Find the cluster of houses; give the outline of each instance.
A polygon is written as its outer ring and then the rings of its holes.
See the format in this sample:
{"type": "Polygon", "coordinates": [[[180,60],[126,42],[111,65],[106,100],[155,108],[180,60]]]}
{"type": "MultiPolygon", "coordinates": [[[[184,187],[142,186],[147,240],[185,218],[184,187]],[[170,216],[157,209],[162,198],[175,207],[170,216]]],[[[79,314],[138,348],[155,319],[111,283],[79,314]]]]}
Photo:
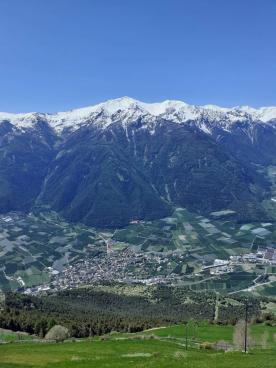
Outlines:
{"type": "Polygon", "coordinates": [[[217,275],[221,274],[230,273],[234,271],[235,266],[244,264],[245,263],[261,264],[266,265],[276,265],[276,248],[270,247],[263,247],[259,246],[256,253],[247,253],[243,255],[238,255],[230,256],[229,260],[215,259],[212,265],[206,265],[202,267],[202,271],[208,272],[212,275],[217,275]]]}
{"type": "Polygon", "coordinates": [[[229,260],[233,263],[238,263],[236,262],[243,263],[257,263],[267,265],[276,265],[276,249],[272,247],[265,247],[259,246],[256,253],[248,253],[241,256],[231,256],[229,260]]]}
{"type": "Polygon", "coordinates": [[[212,265],[207,266],[203,266],[202,269],[203,271],[208,272],[212,275],[216,275],[233,272],[233,266],[231,265],[229,260],[215,259],[212,265]]]}
{"type": "Polygon", "coordinates": [[[136,253],[128,247],[119,252],[113,250],[113,241],[106,241],[106,253],[102,252],[91,258],[82,259],[75,263],[70,265],[59,271],[51,267],[46,268],[51,276],[51,281],[47,284],[37,286],[24,290],[24,294],[30,294],[34,295],[51,290],[54,291],[79,287],[80,285],[91,284],[103,281],[115,281],[129,283],[143,283],[147,285],[156,284],[166,284],[172,282],[175,274],[165,275],[157,275],[153,276],[151,271],[167,265],[168,261],[166,255],[161,254],[155,255],[148,253],[136,253]]]}

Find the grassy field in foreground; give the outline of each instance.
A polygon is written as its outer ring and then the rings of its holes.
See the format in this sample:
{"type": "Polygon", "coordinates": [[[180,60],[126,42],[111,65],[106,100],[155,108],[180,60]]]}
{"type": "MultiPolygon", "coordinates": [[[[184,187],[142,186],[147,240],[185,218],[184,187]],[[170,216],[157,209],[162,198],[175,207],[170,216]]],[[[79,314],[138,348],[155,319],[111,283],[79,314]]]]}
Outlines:
{"type": "MultiPolygon", "coordinates": [[[[180,367],[193,368],[274,368],[276,360],[276,343],[273,339],[276,328],[264,325],[257,325],[251,326],[251,332],[257,340],[266,330],[269,337],[271,350],[251,350],[249,354],[237,352],[225,352],[213,350],[185,349],[184,325],[154,329],[135,334],[127,334],[113,333],[105,337],[107,339],[97,338],[61,343],[17,343],[0,345],[0,368],[75,368],[102,368],[141,367],[158,368],[167,367],[176,368],[180,367]],[[141,338],[140,334],[147,335],[154,335],[158,338],[141,338]]],[[[195,333],[192,326],[189,332],[190,339],[194,332],[198,340],[214,342],[220,340],[232,341],[233,326],[221,326],[201,323],[195,333]]]]}
{"type": "MultiPolygon", "coordinates": [[[[199,342],[208,342],[212,343],[223,340],[227,342],[231,343],[233,338],[234,328],[232,325],[214,325],[207,322],[201,322],[195,325],[191,323],[188,328],[188,337],[189,341],[195,340],[199,342]]],[[[258,344],[264,334],[266,334],[267,342],[271,348],[276,348],[276,326],[268,326],[264,324],[254,324],[249,327],[250,334],[254,341],[258,344]]],[[[172,337],[173,338],[182,339],[183,344],[184,343],[186,331],[184,325],[174,325],[162,328],[157,328],[144,331],[135,335],[154,335],[160,338],[172,337]]],[[[129,337],[135,334],[117,333],[112,335],[112,337],[129,337]]]]}
{"type": "Polygon", "coordinates": [[[173,341],[151,340],[129,340],[88,341],[84,341],[73,343],[53,344],[12,344],[0,346],[0,368],[38,368],[42,367],[53,368],[72,368],[76,367],[81,368],[119,368],[123,367],[136,368],[166,368],[170,367],[175,368],[181,367],[192,368],[235,368],[239,367],[244,368],[275,368],[276,352],[271,350],[255,351],[248,354],[238,353],[227,353],[215,351],[201,350],[190,350],[186,352],[184,347],[173,341]]]}

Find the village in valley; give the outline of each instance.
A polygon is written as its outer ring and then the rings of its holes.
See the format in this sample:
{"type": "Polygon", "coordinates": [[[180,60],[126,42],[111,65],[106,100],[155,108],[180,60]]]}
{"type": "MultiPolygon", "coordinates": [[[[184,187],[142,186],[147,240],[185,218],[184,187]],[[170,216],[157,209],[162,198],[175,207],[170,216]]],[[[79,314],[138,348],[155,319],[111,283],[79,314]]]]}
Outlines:
{"type": "Polygon", "coordinates": [[[20,291],[30,294],[36,294],[44,291],[69,289],[84,285],[105,281],[152,284],[182,284],[193,290],[218,290],[228,292],[233,292],[263,285],[267,288],[276,284],[276,229],[273,223],[238,224],[230,220],[233,211],[226,210],[212,213],[207,217],[192,214],[182,208],[178,208],[171,217],[155,221],[133,220],[126,228],[101,230],[79,224],[71,225],[52,212],[25,215],[14,213],[0,217],[0,288],[20,291]]]}
{"type": "MultiPolygon", "coordinates": [[[[72,289],[80,286],[103,282],[104,281],[113,281],[125,283],[140,283],[148,285],[159,284],[182,284],[185,279],[190,281],[190,285],[197,276],[203,279],[199,282],[204,282],[204,277],[209,275],[215,277],[222,275],[234,273],[238,271],[240,267],[250,268],[254,265],[265,266],[276,266],[276,249],[269,247],[258,247],[257,252],[253,253],[245,253],[244,255],[230,256],[228,260],[216,259],[209,265],[203,264],[200,270],[195,276],[191,269],[189,274],[179,274],[167,269],[171,262],[182,263],[185,257],[177,253],[169,257],[161,253],[157,254],[151,253],[135,253],[127,247],[123,250],[118,251],[114,251],[112,247],[114,242],[110,240],[106,242],[106,254],[101,254],[91,259],[86,259],[64,268],[61,272],[49,267],[48,270],[52,274],[51,281],[47,284],[25,289],[24,293],[35,295],[47,291],[57,291],[67,289],[72,289]],[[160,272],[163,268],[167,272],[160,272]]],[[[260,273],[253,282],[255,287],[268,281],[268,277],[264,277],[268,269],[264,267],[264,274],[260,273]]],[[[272,280],[276,282],[276,273],[272,280]]]]}

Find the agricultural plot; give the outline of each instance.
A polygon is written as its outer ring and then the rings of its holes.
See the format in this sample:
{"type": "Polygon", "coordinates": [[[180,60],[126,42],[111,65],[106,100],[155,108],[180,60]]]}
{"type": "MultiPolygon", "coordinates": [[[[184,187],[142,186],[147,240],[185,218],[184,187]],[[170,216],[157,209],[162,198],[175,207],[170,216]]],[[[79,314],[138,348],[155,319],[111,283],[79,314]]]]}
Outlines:
{"type": "Polygon", "coordinates": [[[83,225],[75,225],[69,224],[63,221],[54,213],[45,213],[24,215],[15,213],[0,216],[0,288],[7,290],[15,290],[22,287],[30,287],[36,285],[47,283],[53,270],[60,271],[64,266],[95,252],[99,252],[105,244],[96,231],[83,225]]]}
{"type": "MultiPolygon", "coordinates": [[[[127,248],[136,253],[142,253],[151,255],[156,258],[153,263],[150,258],[143,264],[144,270],[139,263],[129,266],[130,275],[156,276],[172,275],[181,276],[183,284],[196,284],[192,287],[200,290],[216,288],[220,290],[234,289],[239,286],[234,275],[228,276],[231,280],[220,279],[214,278],[203,282],[202,277],[195,275],[200,271],[203,264],[212,263],[216,258],[227,259],[232,255],[238,255],[250,252],[252,248],[256,248],[258,244],[269,245],[276,243],[276,227],[274,223],[262,222],[256,223],[238,224],[230,220],[234,211],[227,210],[210,213],[209,216],[200,216],[189,212],[182,208],[176,208],[173,214],[169,217],[154,221],[137,221],[122,229],[102,231],[79,224],[69,224],[53,212],[31,213],[27,215],[15,213],[0,216],[0,288],[7,290],[15,290],[48,283],[53,274],[61,271],[68,266],[87,258],[91,259],[100,254],[106,255],[109,242],[111,242],[112,251],[120,253],[127,248]],[[160,254],[165,262],[158,260],[160,254]]],[[[249,286],[252,279],[258,274],[258,270],[240,269],[250,276],[244,276],[240,281],[240,285],[249,286]]]]}
{"type": "Polygon", "coordinates": [[[116,231],[113,236],[113,240],[132,244],[134,248],[141,249],[146,252],[163,252],[169,254],[174,252],[187,253],[195,262],[202,261],[211,261],[217,258],[227,259],[231,255],[237,255],[249,252],[254,244],[264,244],[268,245],[276,243],[276,228],[274,224],[270,223],[238,224],[232,221],[227,220],[227,216],[231,215],[233,211],[227,210],[214,213],[211,213],[209,217],[197,216],[182,208],[177,208],[172,216],[161,220],[132,224],[121,230],[116,231]]]}

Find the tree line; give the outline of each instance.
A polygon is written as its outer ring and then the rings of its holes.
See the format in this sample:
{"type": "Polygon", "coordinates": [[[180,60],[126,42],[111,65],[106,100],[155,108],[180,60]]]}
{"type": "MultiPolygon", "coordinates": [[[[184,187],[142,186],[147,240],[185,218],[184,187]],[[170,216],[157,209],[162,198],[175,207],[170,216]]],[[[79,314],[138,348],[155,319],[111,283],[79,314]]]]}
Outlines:
{"type": "MultiPolygon", "coordinates": [[[[57,324],[65,326],[73,337],[85,337],[105,334],[112,331],[127,332],[136,332],[155,327],[178,323],[183,323],[191,319],[214,321],[217,298],[215,293],[197,293],[183,287],[155,286],[146,288],[142,295],[135,295],[135,286],[132,295],[122,294],[115,283],[107,290],[91,287],[64,291],[41,296],[32,296],[10,292],[5,295],[5,303],[0,315],[0,327],[16,331],[22,331],[44,337],[51,328],[57,324]]],[[[244,311],[243,297],[235,297],[235,302],[231,304],[231,299],[220,295],[220,307],[216,322],[221,323],[234,323],[243,317],[244,311]]],[[[256,299],[251,299],[249,314],[253,316],[258,316],[260,312],[260,301],[256,299]]]]}

